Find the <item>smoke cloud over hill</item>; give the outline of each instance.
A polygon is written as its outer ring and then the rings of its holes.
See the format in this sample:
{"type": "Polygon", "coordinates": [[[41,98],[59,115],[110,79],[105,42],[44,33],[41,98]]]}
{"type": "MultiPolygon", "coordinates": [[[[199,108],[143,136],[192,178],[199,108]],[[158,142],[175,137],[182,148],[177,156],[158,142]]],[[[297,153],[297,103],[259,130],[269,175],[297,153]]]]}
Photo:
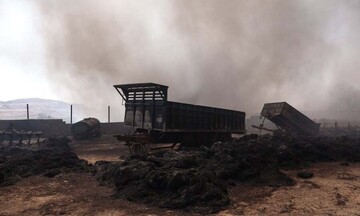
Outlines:
{"type": "Polygon", "coordinates": [[[263,1],[259,0],[244,1],[238,0],[218,1],[214,0],[184,1],[167,1],[163,0],[151,1],[113,0],[107,1],[85,0],[72,1],[68,0],[36,0],[43,21],[42,30],[46,40],[48,71],[48,78],[67,100],[73,100],[96,108],[103,107],[110,105],[120,106],[121,100],[111,85],[132,82],[156,82],[170,86],[170,100],[243,110],[249,113],[260,112],[263,103],[274,101],[287,101],[302,110],[340,110],[336,106],[341,101],[341,110],[360,111],[360,104],[352,102],[360,99],[360,95],[351,93],[357,90],[357,81],[360,77],[358,70],[360,63],[357,59],[360,53],[360,44],[358,39],[360,35],[360,1],[322,0],[315,1],[303,0],[292,1],[284,0],[263,1]]]}

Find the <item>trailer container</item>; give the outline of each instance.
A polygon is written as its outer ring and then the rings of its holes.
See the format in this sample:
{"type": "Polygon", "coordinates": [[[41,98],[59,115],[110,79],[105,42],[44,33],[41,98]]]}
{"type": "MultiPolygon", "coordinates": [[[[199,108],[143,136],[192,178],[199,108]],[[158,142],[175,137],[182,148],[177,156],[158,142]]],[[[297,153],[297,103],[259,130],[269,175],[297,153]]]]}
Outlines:
{"type": "Polygon", "coordinates": [[[76,123],[71,126],[71,132],[74,138],[78,140],[82,140],[100,137],[101,135],[101,129],[100,122],[98,119],[94,118],[86,118],[76,123]]]}
{"type": "Polygon", "coordinates": [[[221,141],[231,139],[231,134],[241,134],[245,133],[245,112],[218,108],[168,101],[168,86],[161,85],[153,83],[139,83],[137,84],[114,85],[115,89],[119,92],[125,103],[125,124],[134,128],[134,134],[125,136],[120,134],[117,139],[131,143],[179,143],[195,145],[200,145],[219,140],[221,141]]]}
{"type": "Polygon", "coordinates": [[[316,123],[302,113],[297,110],[286,102],[278,102],[276,103],[266,103],[263,108],[261,114],[264,117],[268,119],[278,126],[282,130],[284,130],[290,133],[294,133],[300,135],[317,135],[319,131],[320,125],[316,123]]]}

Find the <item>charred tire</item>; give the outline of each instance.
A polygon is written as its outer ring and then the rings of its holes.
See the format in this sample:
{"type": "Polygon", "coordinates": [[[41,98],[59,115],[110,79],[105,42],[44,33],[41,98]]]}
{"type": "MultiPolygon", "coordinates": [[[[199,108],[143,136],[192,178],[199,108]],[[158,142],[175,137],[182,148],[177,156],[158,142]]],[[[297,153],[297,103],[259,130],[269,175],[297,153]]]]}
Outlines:
{"type": "Polygon", "coordinates": [[[149,152],[149,148],[148,146],[143,144],[135,143],[136,144],[132,144],[130,148],[130,152],[133,157],[143,157],[147,156],[149,152]]]}

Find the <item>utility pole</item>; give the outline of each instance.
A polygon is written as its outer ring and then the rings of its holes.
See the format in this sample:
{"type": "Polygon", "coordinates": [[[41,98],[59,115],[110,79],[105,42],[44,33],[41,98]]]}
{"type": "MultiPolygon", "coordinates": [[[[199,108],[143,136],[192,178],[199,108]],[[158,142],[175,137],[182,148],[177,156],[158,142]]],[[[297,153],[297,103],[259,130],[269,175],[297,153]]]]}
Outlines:
{"type": "Polygon", "coordinates": [[[110,123],[110,106],[108,106],[108,123],[110,123]]]}
{"type": "Polygon", "coordinates": [[[27,109],[27,120],[29,120],[29,104],[26,105],[27,109]]]}
{"type": "Polygon", "coordinates": [[[72,124],[73,112],[73,107],[74,106],[70,105],[70,124],[72,124]]]}

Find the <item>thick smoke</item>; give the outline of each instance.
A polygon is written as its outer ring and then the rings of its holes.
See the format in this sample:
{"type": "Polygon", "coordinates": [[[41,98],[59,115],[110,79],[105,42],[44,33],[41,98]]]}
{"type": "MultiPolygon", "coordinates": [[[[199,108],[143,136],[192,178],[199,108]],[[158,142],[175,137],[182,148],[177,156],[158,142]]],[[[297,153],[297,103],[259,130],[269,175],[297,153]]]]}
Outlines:
{"type": "MultiPolygon", "coordinates": [[[[60,93],[69,100],[79,102],[95,108],[105,109],[107,105],[120,105],[120,98],[112,87],[113,84],[132,82],[156,82],[170,86],[170,100],[243,110],[249,114],[259,112],[264,102],[279,101],[287,101],[302,110],[334,110],[334,104],[346,97],[351,101],[353,97],[347,93],[346,89],[356,89],[358,74],[360,47],[358,40],[360,31],[360,1],[322,0],[315,1],[301,0],[296,1],[280,0],[251,0],[244,1],[236,0],[216,1],[218,0],[176,1],[158,0],[154,1],[112,0],[107,1],[85,0],[72,1],[68,0],[43,0],[38,4],[44,22],[43,33],[46,40],[49,71],[48,76],[60,93]],[[346,87],[338,88],[340,83],[346,87]]],[[[346,102],[351,107],[341,107],[345,111],[350,108],[358,117],[359,103],[346,102]]]]}

